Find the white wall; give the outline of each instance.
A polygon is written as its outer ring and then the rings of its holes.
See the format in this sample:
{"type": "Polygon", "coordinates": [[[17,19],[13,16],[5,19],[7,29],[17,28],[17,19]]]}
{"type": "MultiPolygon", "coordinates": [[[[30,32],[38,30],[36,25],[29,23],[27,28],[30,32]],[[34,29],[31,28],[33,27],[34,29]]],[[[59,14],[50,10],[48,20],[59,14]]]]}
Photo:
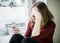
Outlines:
{"type": "Polygon", "coordinates": [[[47,2],[48,7],[54,16],[54,20],[56,24],[56,27],[54,35],[54,43],[60,43],[60,0],[48,0],[48,4],[47,2]]]}

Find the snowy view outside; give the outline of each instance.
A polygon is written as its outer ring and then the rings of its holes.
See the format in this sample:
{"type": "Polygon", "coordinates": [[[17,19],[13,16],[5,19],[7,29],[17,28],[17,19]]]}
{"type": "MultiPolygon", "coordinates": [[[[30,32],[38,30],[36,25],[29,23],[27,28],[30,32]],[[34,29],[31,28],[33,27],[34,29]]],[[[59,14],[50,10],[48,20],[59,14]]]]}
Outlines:
{"type": "Polygon", "coordinates": [[[4,33],[9,31],[9,28],[11,31],[11,29],[14,24],[18,27],[25,28],[26,23],[28,18],[27,19],[27,14],[25,13],[28,13],[24,10],[27,8],[21,7],[16,7],[12,8],[8,7],[4,8],[5,7],[1,8],[0,13],[1,11],[0,16],[0,35],[4,33]],[[9,10],[9,11],[8,12],[8,10],[9,10]]]}
{"type": "Polygon", "coordinates": [[[12,30],[12,26],[15,25],[20,29],[22,34],[24,34],[26,26],[28,19],[28,4],[27,0],[18,0],[20,1],[14,0],[0,0],[0,43],[9,43],[9,41],[11,37],[13,34],[12,30]]]}
{"type": "Polygon", "coordinates": [[[19,1],[15,0],[0,0],[0,5],[1,7],[5,7],[10,6],[11,7],[15,7],[19,6],[24,5],[25,1],[26,0],[17,0],[19,1]]]}

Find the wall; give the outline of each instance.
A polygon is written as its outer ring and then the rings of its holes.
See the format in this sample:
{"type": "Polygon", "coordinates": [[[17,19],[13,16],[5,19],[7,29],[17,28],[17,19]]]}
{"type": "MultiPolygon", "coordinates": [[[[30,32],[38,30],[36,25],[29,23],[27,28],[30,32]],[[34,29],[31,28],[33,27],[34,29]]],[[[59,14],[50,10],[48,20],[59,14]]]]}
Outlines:
{"type": "Polygon", "coordinates": [[[56,27],[54,35],[54,43],[60,43],[60,0],[49,0],[47,1],[48,3],[47,2],[48,7],[54,16],[54,20],[56,24],[56,27]]]}

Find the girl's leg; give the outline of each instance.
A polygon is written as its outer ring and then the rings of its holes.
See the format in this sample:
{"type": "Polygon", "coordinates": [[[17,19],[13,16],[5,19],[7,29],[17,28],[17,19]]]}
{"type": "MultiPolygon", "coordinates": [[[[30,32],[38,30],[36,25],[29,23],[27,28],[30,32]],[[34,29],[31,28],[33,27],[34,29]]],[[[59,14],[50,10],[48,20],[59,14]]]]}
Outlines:
{"type": "Polygon", "coordinates": [[[18,34],[14,34],[11,38],[9,43],[21,43],[21,41],[24,37],[22,35],[18,34]]]}
{"type": "Polygon", "coordinates": [[[37,41],[31,38],[23,38],[21,42],[22,43],[39,43],[37,41]]]}

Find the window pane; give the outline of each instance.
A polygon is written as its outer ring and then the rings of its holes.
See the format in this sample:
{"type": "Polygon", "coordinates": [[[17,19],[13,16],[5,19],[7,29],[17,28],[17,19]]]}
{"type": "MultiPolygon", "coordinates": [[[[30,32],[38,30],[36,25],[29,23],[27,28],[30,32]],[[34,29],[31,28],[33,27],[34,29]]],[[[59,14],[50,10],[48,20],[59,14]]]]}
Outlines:
{"type": "MultiPolygon", "coordinates": [[[[22,34],[24,34],[25,28],[26,28],[26,23],[28,21],[28,5],[27,4],[28,4],[27,0],[23,0],[23,1],[21,1],[21,3],[18,3],[17,0],[15,0],[17,2],[17,6],[16,7],[15,6],[12,6],[13,5],[13,3],[11,3],[12,4],[11,6],[13,7],[9,7],[8,3],[9,4],[9,2],[7,2],[7,0],[2,0],[2,1],[0,0],[0,43],[9,43],[9,41],[13,33],[12,31],[12,27],[13,25],[16,25],[18,29],[19,28],[20,29],[22,34]],[[2,4],[2,3],[4,3],[2,4]],[[5,7],[6,6],[6,7],[5,7]]],[[[16,5],[14,2],[15,5],[16,5]]]]}

